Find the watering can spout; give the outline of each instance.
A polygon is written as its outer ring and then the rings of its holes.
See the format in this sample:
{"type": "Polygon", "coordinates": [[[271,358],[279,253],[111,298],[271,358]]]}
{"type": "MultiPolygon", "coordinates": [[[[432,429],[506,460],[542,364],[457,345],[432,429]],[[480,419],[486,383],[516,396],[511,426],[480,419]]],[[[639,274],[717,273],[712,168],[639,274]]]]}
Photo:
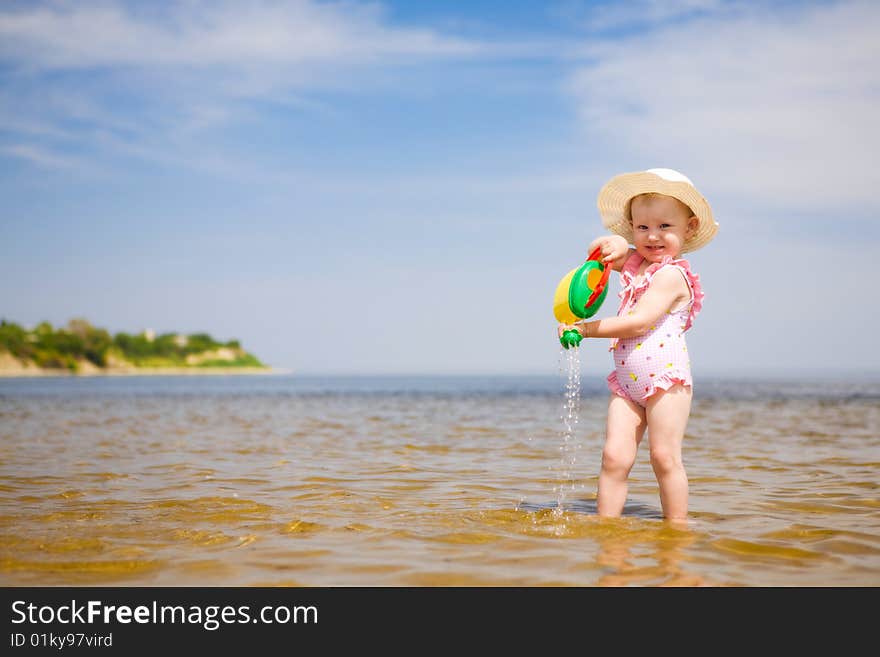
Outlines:
{"type": "Polygon", "coordinates": [[[560,342],[565,349],[569,349],[571,347],[578,347],[583,338],[582,335],[576,330],[570,329],[563,332],[563,334],[560,338],[560,342]]]}

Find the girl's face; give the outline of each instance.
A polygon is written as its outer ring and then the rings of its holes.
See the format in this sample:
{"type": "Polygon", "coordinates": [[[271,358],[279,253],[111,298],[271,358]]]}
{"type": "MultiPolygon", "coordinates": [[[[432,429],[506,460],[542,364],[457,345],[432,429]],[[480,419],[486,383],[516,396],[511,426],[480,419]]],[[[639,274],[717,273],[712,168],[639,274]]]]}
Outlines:
{"type": "Polygon", "coordinates": [[[673,197],[660,195],[646,197],[640,196],[633,199],[631,206],[632,224],[635,248],[644,259],[651,263],[660,262],[665,256],[678,257],[686,240],[695,233],[699,224],[697,217],[693,216],[686,206],[673,197]]]}

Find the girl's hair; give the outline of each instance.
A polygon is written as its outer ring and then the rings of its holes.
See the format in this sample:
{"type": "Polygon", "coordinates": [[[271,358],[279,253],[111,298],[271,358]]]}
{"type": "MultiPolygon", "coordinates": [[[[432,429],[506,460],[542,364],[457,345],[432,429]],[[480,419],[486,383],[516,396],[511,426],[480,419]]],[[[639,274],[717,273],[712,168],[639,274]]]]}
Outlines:
{"type": "Polygon", "coordinates": [[[639,194],[631,198],[627,203],[625,209],[625,215],[628,221],[632,222],[631,206],[634,199],[643,198],[649,200],[662,197],[672,198],[682,207],[688,212],[688,217],[696,215],[690,207],[679,199],[674,197],[655,192],[647,192],[645,193],[639,194]]]}

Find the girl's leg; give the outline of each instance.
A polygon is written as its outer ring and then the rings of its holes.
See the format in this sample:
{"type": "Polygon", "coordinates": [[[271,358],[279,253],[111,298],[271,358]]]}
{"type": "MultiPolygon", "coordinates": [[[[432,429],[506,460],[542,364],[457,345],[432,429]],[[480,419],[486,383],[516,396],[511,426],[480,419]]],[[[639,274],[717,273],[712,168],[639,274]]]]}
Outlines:
{"type": "Polygon", "coordinates": [[[665,518],[672,520],[686,520],[688,503],[688,482],[682,458],[682,443],[691,405],[692,391],[689,387],[678,384],[667,390],[660,390],[647,400],[646,414],[648,427],[651,464],[659,485],[662,510],[665,518]]]}
{"type": "Polygon", "coordinates": [[[645,410],[633,402],[613,393],[609,402],[606,431],[598,489],[597,512],[600,516],[618,517],[622,514],[628,490],[627,479],[635,461],[637,450],[645,432],[646,424],[645,410]]]}

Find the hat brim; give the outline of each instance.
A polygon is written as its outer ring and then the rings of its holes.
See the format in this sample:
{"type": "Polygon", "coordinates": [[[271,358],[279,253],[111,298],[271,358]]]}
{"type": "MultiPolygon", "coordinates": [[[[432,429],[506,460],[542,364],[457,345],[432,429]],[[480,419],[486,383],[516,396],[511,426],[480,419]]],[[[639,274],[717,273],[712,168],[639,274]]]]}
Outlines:
{"type": "Polygon", "coordinates": [[[703,247],[715,237],[719,225],[714,219],[710,205],[695,187],[687,182],[667,180],[654,173],[644,171],[617,175],[602,187],[598,196],[597,205],[604,226],[613,232],[624,237],[631,245],[634,239],[629,210],[630,201],[636,196],[647,193],[657,193],[674,197],[687,205],[699,220],[699,225],[695,234],[685,241],[681,252],[691,252],[703,247]]]}

